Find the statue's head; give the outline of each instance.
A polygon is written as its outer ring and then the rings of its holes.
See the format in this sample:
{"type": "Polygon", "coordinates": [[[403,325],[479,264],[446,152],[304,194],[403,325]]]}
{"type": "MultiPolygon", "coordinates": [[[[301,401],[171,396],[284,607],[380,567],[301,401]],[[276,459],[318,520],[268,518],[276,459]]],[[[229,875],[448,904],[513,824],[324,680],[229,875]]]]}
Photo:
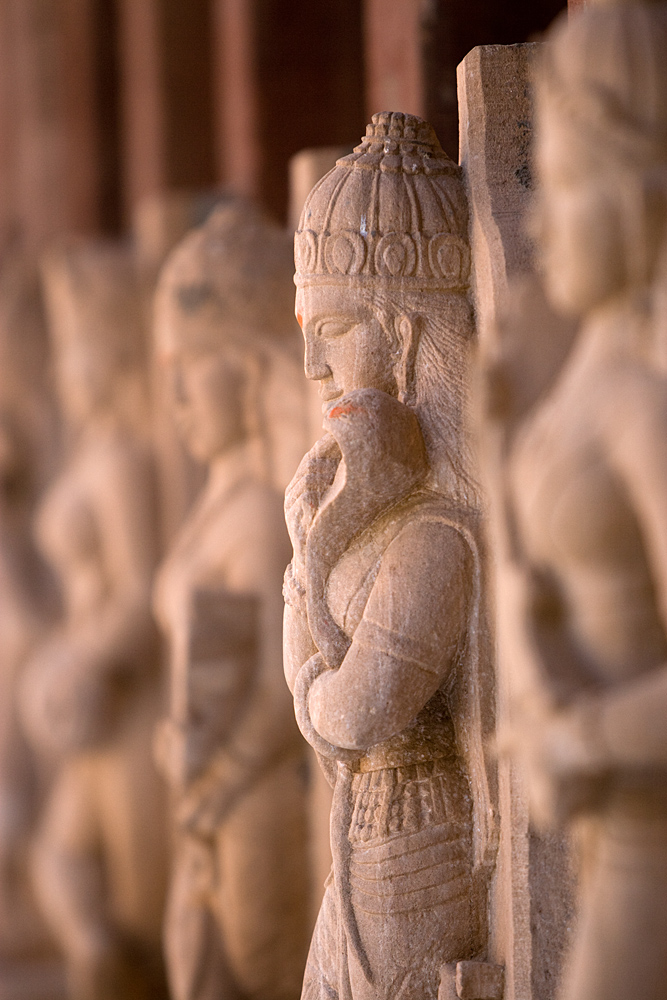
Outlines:
{"type": "Polygon", "coordinates": [[[161,275],[157,291],[155,332],[158,360],[168,368],[174,417],[185,444],[195,457],[206,463],[260,431],[265,368],[269,365],[272,352],[294,350],[296,329],[291,298],[291,249],[285,232],[264,217],[255,206],[235,198],[215,210],[204,225],[190,233],[172,253],[161,275]]]}
{"type": "Polygon", "coordinates": [[[613,3],[609,0],[588,7],[572,19],[558,21],[538,61],[536,83],[536,167],[538,186],[533,228],[541,250],[546,287],[552,303],[567,313],[581,314],[620,294],[651,285],[665,264],[667,207],[667,3],[613,3]]]}
{"type": "Polygon", "coordinates": [[[417,413],[434,467],[461,466],[462,424],[465,396],[465,370],[473,327],[468,299],[470,258],[467,235],[468,211],[459,169],[444,153],[431,126],[415,116],[399,113],[375,114],[360,145],[333,168],[313,189],[305,204],[295,239],[296,285],[296,314],[304,334],[306,376],[320,381],[322,398],[326,403],[356,389],[375,388],[397,397],[417,413]]]}
{"type": "Polygon", "coordinates": [[[73,425],[83,425],[96,415],[115,413],[123,418],[144,419],[146,359],[144,329],[135,258],[130,247],[120,242],[99,240],[83,240],[72,242],[50,252],[43,263],[43,283],[58,394],[65,415],[73,425]]]}

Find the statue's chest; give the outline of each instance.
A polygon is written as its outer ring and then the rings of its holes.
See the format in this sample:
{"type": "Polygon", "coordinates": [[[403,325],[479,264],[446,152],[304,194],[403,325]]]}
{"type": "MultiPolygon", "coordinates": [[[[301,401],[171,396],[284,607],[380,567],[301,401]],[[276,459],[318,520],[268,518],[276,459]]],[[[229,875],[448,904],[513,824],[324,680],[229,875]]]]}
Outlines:
{"type": "Polygon", "coordinates": [[[379,571],[384,553],[391,542],[401,529],[403,521],[399,518],[388,515],[376,522],[358,537],[351,544],[330,574],[327,591],[327,602],[333,618],[348,636],[352,637],[361,620],[379,571]]]}

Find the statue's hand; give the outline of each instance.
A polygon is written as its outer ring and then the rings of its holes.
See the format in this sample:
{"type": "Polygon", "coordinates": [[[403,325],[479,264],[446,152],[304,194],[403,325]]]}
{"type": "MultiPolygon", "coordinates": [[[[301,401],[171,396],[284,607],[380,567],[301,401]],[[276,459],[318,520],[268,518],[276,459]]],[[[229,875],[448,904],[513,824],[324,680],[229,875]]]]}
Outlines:
{"type": "Polygon", "coordinates": [[[99,670],[95,660],[63,634],[56,634],[41,646],[26,666],[21,682],[19,697],[24,724],[30,737],[47,752],[65,753],[85,748],[100,741],[107,735],[114,709],[111,682],[99,670]]]}
{"type": "Polygon", "coordinates": [[[575,814],[594,808],[605,794],[608,786],[608,761],[598,735],[594,706],[587,701],[581,704],[558,710],[547,716],[517,719],[508,743],[522,762],[527,783],[532,815],[538,826],[545,828],[562,825],[575,814]]]}
{"type": "Polygon", "coordinates": [[[176,820],[183,832],[208,839],[212,839],[232,807],[251,782],[252,776],[248,767],[222,751],[212,762],[204,774],[193,782],[184,790],[176,810],[176,820]]]}
{"type": "Polygon", "coordinates": [[[153,746],[153,755],[157,768],[173,789],[180,791],[189,785],[204,772],[214,749],[213,744],[216,740],[216,734],[211,733],[210,728],[204,725],[198,725],[193,722],[183,725],[168,717],[159,722],[154,733],[153,746]]]}
{"type": "Polygon", "coordinates": [[[304,456],[286,492],[285,499],[285,515],[289,534],[294,550],[294,566],[297,577],[302,581],[305,561],[305,547],[309,531],[324,495],[332,483],[341,458],[340,450],[332,435],[327,434],[318,440],[311,450],[304,456]]]}

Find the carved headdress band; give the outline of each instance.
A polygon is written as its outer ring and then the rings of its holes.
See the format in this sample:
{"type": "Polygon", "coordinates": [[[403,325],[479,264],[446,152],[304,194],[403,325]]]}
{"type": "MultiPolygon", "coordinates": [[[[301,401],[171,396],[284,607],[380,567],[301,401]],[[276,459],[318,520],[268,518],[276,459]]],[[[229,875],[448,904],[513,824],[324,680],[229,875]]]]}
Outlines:
{"type": "Polygon", "coordinates": [[[399,113],[375,114],[363,140],[353,153],[338,160],[335,167],[316,185],[306,201],[295,240],[296,285],[347,282],[396,285],[423,290],[466,291],[469,280],[470,258],[467,236],[467,209],[459,169],[445,154],[431,126],[416,116],[399,113]]]}

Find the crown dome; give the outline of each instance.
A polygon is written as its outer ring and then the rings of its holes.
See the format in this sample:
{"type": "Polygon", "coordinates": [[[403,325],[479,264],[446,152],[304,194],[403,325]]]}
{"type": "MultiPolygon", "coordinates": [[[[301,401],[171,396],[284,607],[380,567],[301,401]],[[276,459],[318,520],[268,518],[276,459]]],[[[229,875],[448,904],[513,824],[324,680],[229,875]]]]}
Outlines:
{"type": "Polygon", "coordinates": [[[467,206],[459,169],[442,149],[433,128],[419,117],[395,112],[375,114],[362,141],[353,153],[338,160],[335,167],[313,188],[305,204],[295,239],[296,284],[354,280],[363,282],[397,283],[410,287],[439,290],[463,290],[468,286],[469,254],[467,239],[467,206]]]}

